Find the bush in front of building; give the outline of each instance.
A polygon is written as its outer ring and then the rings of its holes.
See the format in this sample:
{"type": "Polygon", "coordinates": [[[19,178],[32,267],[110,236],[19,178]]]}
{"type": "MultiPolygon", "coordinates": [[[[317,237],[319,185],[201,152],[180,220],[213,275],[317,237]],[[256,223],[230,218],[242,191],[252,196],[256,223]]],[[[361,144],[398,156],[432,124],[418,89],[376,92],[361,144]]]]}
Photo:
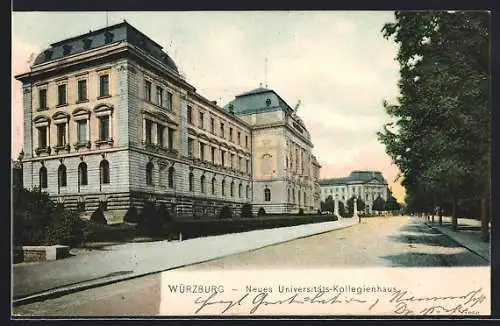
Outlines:
{"type": "Polygon", "coordinates": [[[124,217],[124,222],[131,223],[137,223],[138,221],[138,217],[137,208],[134,206],[130,206],[127,211],[124,217]]]}
{"type": "Polygon", "coordinates": [[[172,221],[172,217],[171,217],[170,213],[166,207],[167,206],[163,203],[162,203],[158,206],[157,210],[157,214],[159,219],[161,219],[164,223],[168,223],[172,221]]]}
{"type": "Polygon", "coordinates": [[[266,211],[265,211],[264,207],[260,207],[258,211],[258,214],[256,215],[260,216],[264,216],[266,215],[266,211]]]}
{"type": "Polygon", "coordinates": [[[232,217],[232,211],[230,207],[226,205],[224,206],[223,206],[219,214],[219,218],[222,219],[231,219],[232,217]]]}
{"type": "Polygon", "coordinates": [[[77,212],[71,210],[65,209],[61,206],[55,208],[53,216],[50,219],[48,226],[46,229],[45,241],[46,245],[54,245],[58,244],[65,245],[72,247],[79,245],[84,241],[84,234],[85,222],[81,220],[77,212]]]}
{"type": "Polygon", "coordinates": [[[241,209],[241,217],[245,218],[249,218],[253,217],[252,208],[251,204],[247,203],[244,203],[241,209]]]}
{"type": "Polygon", "coordinates": [[[100,206],[91,214],[90,220],[96,223],[103,224],[107,224],[107,221],[104,215],[104,213],[103,209],[100,204],[100,206]]]}
{"type": "Polygon", "coordinates": [[[152,229],[155,224],[157,224],[157,214],[154,201],[147,201],[143,203],[143,207],[138,217],[138,221],[137,230],[140,235],[151,236],[156,232],[152,229]]]}
{"type": "Polygon", "coordinates": [[[298,212],[299,217],[300,216],[303,216],[304,215],[304,211],[303,208],[300,208],[298,212]]]}

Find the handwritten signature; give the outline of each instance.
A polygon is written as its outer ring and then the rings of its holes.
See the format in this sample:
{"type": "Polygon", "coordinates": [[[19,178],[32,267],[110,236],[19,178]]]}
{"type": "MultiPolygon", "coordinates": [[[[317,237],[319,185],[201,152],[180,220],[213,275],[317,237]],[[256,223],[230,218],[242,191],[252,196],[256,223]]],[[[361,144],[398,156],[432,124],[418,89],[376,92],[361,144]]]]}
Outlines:
{"type": "Polygon", "coordinates": [[[197,315],[209,307],[219,307],[219,313],[222,314],[228,313],[236,307],[245,307],[249,306],[249,314],[252,315],[258,312],[261,307],[280,305],[302,305],[307,304],[328,305],[341,304],[339,305],[353,304],[365,306],[368,312],[372,311],[380,303],[387,304],[392,308],[392,312],[397,315],[427,315],[480,314],[474,308],[486,300],[486,296],[482,293],[482,289],[480,288],[458,296],[428,297],[417,297],[405,290],[401,290],[380,296],[367,298],[347,296],[343,293],[327,294],[324,292],[318,292],[306,295],[297,293],[279,297],[273,296],[269,293],[263,292],[256,294],[247,292],[240,297],[233,299],[222,299],[223,293],[213,292],[206,296],[198,296],[194,302],[197,308],[194,312],[197,315]]]}

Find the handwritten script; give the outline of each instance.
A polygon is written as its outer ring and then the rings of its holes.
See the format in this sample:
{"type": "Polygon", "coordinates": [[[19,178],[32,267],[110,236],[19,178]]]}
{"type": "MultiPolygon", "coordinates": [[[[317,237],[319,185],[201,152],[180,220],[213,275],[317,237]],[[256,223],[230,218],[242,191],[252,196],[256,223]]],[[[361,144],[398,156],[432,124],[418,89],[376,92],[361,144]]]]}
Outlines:
{"type": "Polygon", "coordinates": [[[248,292],[223,293],[215,292],[197,296],[193,303],[195,307],[194,314],[208,313],[213,314],[228,314],[236,310],[240,313],[252,315],[259,313],[273,313],[273,307],[280,307],[289,309],[293,312],[294,307],[308,305],[329,306],[328,311],[335,312],[335,307],[341,307],[340,311],[348,313],[350,306],[356,312],[362,311],[366,314],[411,315],[480,315],[478,308],[487,298],[481,287],[458,295],[448,296],[416,296],[406,290],[399,289],[392,293],[357,295],[347,295],[343,293],[333,293],[317,292],[312,294],[296,293],[279,294],[262,292],[257,294],[248,292]]]}

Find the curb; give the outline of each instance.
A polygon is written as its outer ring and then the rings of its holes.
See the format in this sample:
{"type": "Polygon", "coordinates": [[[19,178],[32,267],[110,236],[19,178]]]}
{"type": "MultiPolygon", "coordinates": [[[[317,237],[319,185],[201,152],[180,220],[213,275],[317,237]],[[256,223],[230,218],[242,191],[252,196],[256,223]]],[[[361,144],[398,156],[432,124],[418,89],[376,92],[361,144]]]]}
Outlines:
{"type": "MultiPolygon", "coordinates": [[[[81,291],[112,284],[154,274],[207,262],[240,253],[233,253],[228,255],[194,262],[163,269],[124,276],[120,276],[110,277],[105,280],[102,279],[78,284],[80,285],[69,285],[51,289],[15,299],[12,300],[12,305],[17,306],[55,298],[69,294],[81,291]]],[[[240,252],[241,253],[254,251],[275,245],[326,233],[358,225],[360,223],[352,223],[354,224],[343,225],[338,228],[325,231],[319,231],[315,233],[307,235],[298,236],[292,239],[282,241],[258,247],[240,252]]]]}
{"type": "Polygon", "coordinates": [[[424,222],[425,225],[433,229],[444,235],[445,235],[453,241],[463,247],[472,252],[483,259],[484,260],[490,263],[491,263],[490,258],[486,257],[481,253],[474,249],[469,245],[459,241],[455,238],[444,232],[443,232],[435,226],[426,222],[424,222]]]}

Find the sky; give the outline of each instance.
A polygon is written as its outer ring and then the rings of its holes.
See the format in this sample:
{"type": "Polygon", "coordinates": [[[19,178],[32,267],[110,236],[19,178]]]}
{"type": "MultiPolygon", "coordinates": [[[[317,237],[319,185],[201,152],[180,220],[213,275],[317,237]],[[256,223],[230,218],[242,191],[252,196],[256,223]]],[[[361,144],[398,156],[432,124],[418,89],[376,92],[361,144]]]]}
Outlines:
{"type": "Polygon", "coordinates": [[[16,158],[22,148],[23,124],[21,83],[14,79],[14,75],[28,71],[32,54],[36,55],[56,41],[86,33],[125,20],[161,45],[173,59],[189,83],[196,87],[198,93],[223,105],[239,94],[266,84],[275,91],[293,108],[301,100],[298,112],[309,130],[314,146],[313,152],[322,166],[320,178],[345,177],[353,170],[376,170],[382,172],[395,196],[401,203],[404,199],[404,189],[395,180],[399,172],[375,134],[390,120],[382,105],[383,99],[394,103],[398,95],[399,64],[396,60],[397,46],[393,41],[384,39],[381,30],[385,23],[394,21],[394,13],[390,11],[285,11],[209,12],[107,12],[48,12],[12,12],[12,157],[16,158]]]}

